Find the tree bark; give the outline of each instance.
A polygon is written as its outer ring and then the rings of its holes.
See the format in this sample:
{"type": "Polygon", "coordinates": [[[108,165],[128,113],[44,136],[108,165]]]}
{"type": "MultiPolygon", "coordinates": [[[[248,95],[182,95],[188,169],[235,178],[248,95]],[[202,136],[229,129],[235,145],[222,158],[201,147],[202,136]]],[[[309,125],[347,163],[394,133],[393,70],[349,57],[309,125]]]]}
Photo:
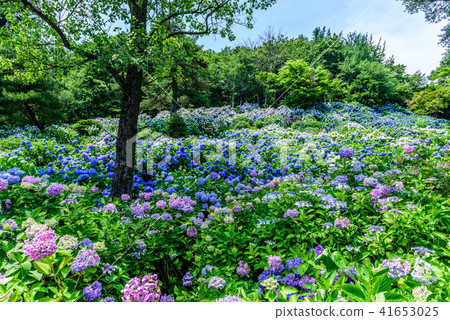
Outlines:
{"type": "MultiPolygon", "coordinates": [[[[140,104],[143,98],[142,88],[143,82],[143,69],[135,64],[128,66],[125,79],[121,81],[122,97],[119,124],[116,141],[116,157],[111,192],[111,197],[119,197],[123,194],[127,194],[131,195],[133,184],[135,158],[137,129],[140,104]]],[[[132,19],[130,27],[130,33],[137,32],[146,32],[148,0],[129,0],[128,3],[132,19]]],[[[136,44],[137,53],[141,55],[145,52],[145,43],[141,43],[136,44]]]]}
{"type": "Polygon", "coordinates": [[[170,110],[171,114],[172,117],[175,112],[176,112],[177,108],[179,91],[178,84],[177,80],[176,75],[172,75],[172,93],[171,108],[170,110]]]}
{"type": "Polygon", "coordinates": [[[25,109],[33,124],[34,125],[42,132],[43,131],[45,126],[42,123],[37,120],[35,113],[31,106],[27,103],[24,103],[24,105],[25,109]]]}
{"type": "Polygon", "coordinates": [[[143,96],[141,88],[143,83],[143,72],[136,66],[130,66],[128,70],[122,91],[121,111],[117,136],[116,143],[116,157],[111,192],[111,197],[119,197],[123,194],[131,194],[133,183],[135,157],[137,128],[140,104],[143,96]]]}

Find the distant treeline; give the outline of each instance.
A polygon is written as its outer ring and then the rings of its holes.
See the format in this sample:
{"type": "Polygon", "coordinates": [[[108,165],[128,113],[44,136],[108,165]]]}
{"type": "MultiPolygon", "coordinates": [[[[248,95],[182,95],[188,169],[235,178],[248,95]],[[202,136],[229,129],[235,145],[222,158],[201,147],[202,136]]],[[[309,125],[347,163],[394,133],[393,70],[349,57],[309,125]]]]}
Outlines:
{"type": "MultiPolygon", "coordinates": [[[[153,114],[164,109],[207,107],[242,104],[248,102],[264,106],[276,106],[280,105],[309,107],[315,104],[336,101],[350,102],[355,101],[371,106],[393,103],[409,107],[419,113],[445,117],[449,99],[446,68],[450,63],[448,57],[444,59],[440,68],[432,73],[437,82],[428,86],[426,76],[419,72],[408,74],[404,65],[396,64],[393,57],[386,56],[384,43],[380,40],[375,41],[370,35],[354,33],[346,35],[332,33],[325,28],[316,28],[310,39],[301,35],[296,38],[289,38],[282,34],[269,29],[255,41],[249,40],[234,48],[226,48],[218,52],[205,50],[191,39],[186,37],[174,39],[164,49],[159,57],[153,57],[155,68],[146,70],[147,82],[143,89],[144,100],[141,104],[141,111],[153,114]]],[[[0,74],[0,124],[10,124],[21,125],[29,123],[41,127],[51,123],[99,117],[118,116],[121,96],[121,91],[106,69],[100,65],[87,63],[63,73],[44,72],[42,79],[30,81],[9,80],[7,73],[0,74]]],[[[0,56],[14,55],[14,49],[1,47],[0,56]]]]}

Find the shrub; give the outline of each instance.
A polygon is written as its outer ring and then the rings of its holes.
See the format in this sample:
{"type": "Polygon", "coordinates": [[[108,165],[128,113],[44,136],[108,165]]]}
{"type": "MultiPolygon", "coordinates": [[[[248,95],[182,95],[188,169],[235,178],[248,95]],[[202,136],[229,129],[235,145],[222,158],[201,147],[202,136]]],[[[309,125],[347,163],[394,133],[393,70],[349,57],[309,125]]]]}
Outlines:
{"type": "Polygon", "coordinates": [[[234,122],[233,129],[242,129],[251,127],[251,123],[249,119],[245,117],[241,116],[242,117],[237,117],[234,122]]]}
{"type": "Polygon", "coordinates": [[[86,119],[88,120],[81,120],[72,125],[72,128],[79,134],[83,136],[93,136],[98,134],[101,130],[102,129],[100,124],[91,119],[86,119]]]}
{"type": "Polygon", "coordinates": [[[254,123],[256,124],[254,124],[257,129],[260,129],[264,127],[264,123],[260,120],[259,120],[254,123]]]}
{"type": "Polygon", "coordinates": [[[183,118],[176,113],[175,113],[168,119],[166,129],[166,134],[173,138],[178,138],[183,137],[187,135],[188,129],[186,124],[183,118]]]}

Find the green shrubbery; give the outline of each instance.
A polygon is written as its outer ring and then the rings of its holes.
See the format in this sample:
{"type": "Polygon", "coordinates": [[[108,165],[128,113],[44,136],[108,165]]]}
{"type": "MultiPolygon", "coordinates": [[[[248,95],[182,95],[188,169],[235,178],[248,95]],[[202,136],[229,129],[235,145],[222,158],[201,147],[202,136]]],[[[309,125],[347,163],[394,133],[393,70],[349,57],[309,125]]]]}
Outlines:
{"type": "Polygon", "coordinates": [[[239,116],[241,117],[237,117],[234,122],[233,129],[237,130],[242,129],[250,128],[251,126],[251,121],[247,118],[243,116],[239,116]]]}
{"type": "Polygon", "coordinates": [[[173,138],[179,138],[184,137],[186,136],[188,132],[188,128],[183,118],[176,113],[175,113],[168,119],[166,129],[166,134],[173,138]]]}
{"type": "Polygon", "coordinates": [[[89,120],[81,120],[72,125],[72,128],[79,134],[83,136],[93,136],[98,134],[101,130],[102,129],[100,124],[91,119],[87,119],[89,120]]]}

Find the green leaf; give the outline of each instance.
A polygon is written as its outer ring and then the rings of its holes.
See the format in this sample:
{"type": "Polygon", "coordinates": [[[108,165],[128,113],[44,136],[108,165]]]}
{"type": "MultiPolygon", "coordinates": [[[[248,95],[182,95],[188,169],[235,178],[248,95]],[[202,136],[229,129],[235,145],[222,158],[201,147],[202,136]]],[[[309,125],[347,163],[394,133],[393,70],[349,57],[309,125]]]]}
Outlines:
{"type": "Polygon", "coordinates": [[[33,261],[33,264],[36,269],[41,273],[46,275],[50,275],[51,273],[51,264],[50,262],[46,262],[42,260],[40,261],[33,261]]]}
{"type": "Polygon", "coordinates": [[[389,277],[385,274],[380,277],[376,278],[375,282],[372,289],[372,295],[377,295],[378,293],[385,292],[389,292],[387,291],[391,290],[391,281],[389,277]]]}
{"type": "Polygon", "coordinates": [[[366,302],[366,297],[362,290],[358,287],[355,285],[349,284],[345,284],[341,286],[341,290],[349,297],[354,300],[358,302],[366,302]]]}
{"type": "Polygon", "coordinates": [[[58,273],[66,266],[69,261],[71,261],[72,257],[70,254],[69,256],[65,256],[63,260],[61,262],[58,268],[57,273],[58,273]]]}

